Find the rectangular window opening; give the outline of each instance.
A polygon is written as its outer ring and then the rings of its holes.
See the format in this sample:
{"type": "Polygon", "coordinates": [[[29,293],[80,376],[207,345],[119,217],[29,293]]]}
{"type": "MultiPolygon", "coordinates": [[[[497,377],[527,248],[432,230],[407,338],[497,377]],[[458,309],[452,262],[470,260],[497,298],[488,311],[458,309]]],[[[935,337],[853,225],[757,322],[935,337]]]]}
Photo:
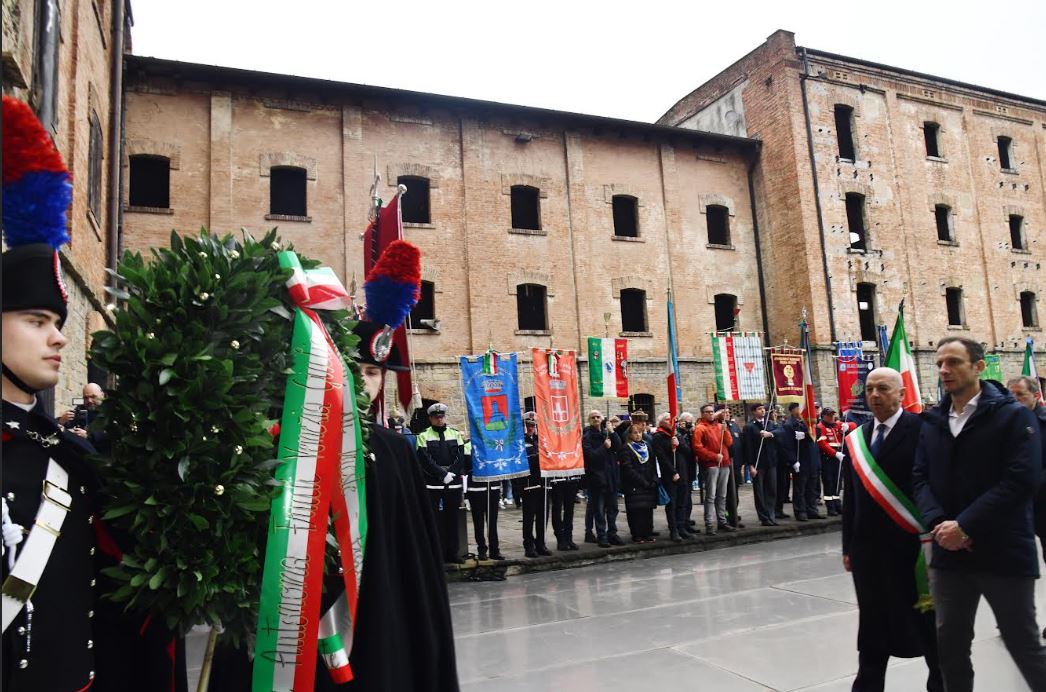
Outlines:
{"type": "Polygon", "coordinates": [[[716,294],[714,297],[714,309],[716,325],[716,331],[733,331],[736,327],[737,303],[737,296],[730,294],[716,294]]]}
{"type": "Polygon", "coordinates": [[[626,332],[647,332],[646,295],[645,291],[638,289],[623,289],[620,295],[622,330],[626,332]]]}
{"type": "Polygon", "coordinates": [[[926,150],[926,155],[932,157],[940,157],[939,139],[940,127],[937,123],[930,122],[926,122],[923,127],[926,150]]]}
{"type": "Polygon", "coordinates": [[[612,207],[614,230],[614,235],[621,237],[638,237],[638,203],[635,197],[623,195],[615,195],[612,199],[612,207]]]}
{"type": "Polygon", "coordinates": [[[850,248],[856,250],[867,250],[865,216],[865,199],[863,195],[856,193],[846,193],[845,202],[850,248]]]}
{"type": "Polygon", "coordinates": [[[713,245],[730,246],[729,211],[727,207],[719,205],[708,205],[706,208],[706,216],[708,240],[708,244],[713,245]]]}
{"type": "Polygon", "coordinates": [[[134,207],[156,208],[165,209],[170,208],[170,160],[165,157],[149,155],[135,155],[129,157],[129,178],[128,205],[134,207]]]}
{"type": "Polygon", "coordinates": [[[1012,168],[1011,161],[1011,156],[1012,140],[1010,137],[1000,136],[997,138],[998,148],[998,153],[1000,168],[1007,170],[1012,168]]]}
{"type": "Polygon", "coordinates": [[[103,167],[103,137],[101,125],[97,114],[92,111],[90,119],[89,159],[88,182],[88,205],[97,223],[101,224],[102,187],[103,167]]]}
{"type": "Polygon", "coordinates": [[[414,223],[427,224],[431,223],[430,204],[430,181],[426,178],[414,176],[398,176],[397,185],[405,185],[408,191],[400,197],[400,206],[402,221],[406,223],[414,223]]]}
{"type": "Polygon", "coordinates": [[[1025,328],[1037,328],[1039,324],[1037,313],[1037,301],[1035,293],[1029,291],[1025,291],[1020,293],[1020,301],[1022,320],[1022,326],[1025,328]]]}
{"type": "Polygon", "coordinates": [[[540,192],[536,187],[518,185],[511,188],[511,218],[512,228],[524,230],[541,230],[539,202],[540,192]]]}
{"type": "Polygon", "coordinates": [[[517,302],[517,324],[519,330],[543,331],[547,329],[546,302],[546,287],[535,284],[523,284],[517,286],[516,296],[517,302]]]}
{"type": "Polygon", "coordinates": [[[838,155],[840,159],[856,160],[853,130],[853,108],[843,105],[836,104],[834,109],[835,125],[837,135],[838,151],[838,155]]]}
{"type": "Polygon", "coordinates": [[[951,225],[951,211],[949,207],[945,205],[935,205],[935,218],[938,240],[948,242],[953,242],[954,238],[951,225]]]}
{"type": "Polygon", "coordinates": [[[432,321],[435,319],[434,300],[434,282],[421,280],[420,296],[418,301],[410,313],[410,327],[416,329],[420,328],[433,327],[432,321]],[[426,320],[430,324],[422,324],[422,320],[426,320]]]}
{"type": "Polygon", "coordinates": [[[274,215],[303,217],[307,216],[306,169],[297,167],[281,167],[270,168],[270,214],[274,215]]]}
{"type": "Polygon", "coordinates": [[[946,288],[946,302],[948,321],[949,326],[964,326],[964,318],[962,300],[962,288],[946,288]]]}
{"type": "Polygon", "coordinates": [[[1023,226],[1023,217],[1019,215],[1009,215],[1008,220],[1010,235],[1011,248],[1014,250],[1026,250],[1024,239],[1023,226]]]}
{"type": "Polygon", "coordinates": [[[866,283],[858,283],[857,288],[858,314],[861,337],[862,341],[876,341],[876,321],[875,310],[876,288],[874,284],[866,283]]]}

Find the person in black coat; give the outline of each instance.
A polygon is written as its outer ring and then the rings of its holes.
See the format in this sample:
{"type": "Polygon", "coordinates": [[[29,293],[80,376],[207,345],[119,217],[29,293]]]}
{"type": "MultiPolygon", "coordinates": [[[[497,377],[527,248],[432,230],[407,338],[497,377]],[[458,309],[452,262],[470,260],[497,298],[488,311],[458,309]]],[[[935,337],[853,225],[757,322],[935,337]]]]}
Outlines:
{"type": "Polygon", "coordinates": [[[685,493],[684,526],[688,537],[694,537],[697,533],[694,529],[696,521],[692,519],[693,505],[693,497],[692,490],[693,482],[698,479],[696,458],[693,451],[692,438],[694,418],[690,412],[682,412],[676,422],[676,438],[678,442],[676,453],[679,458],[678,467],[681,471],[681,480],[685,482],[685,493]]]}
{"type": "Polygon", "coordinates": [[[756,402],[749,407],[753,418],[745,427],[743,435],[745,441],[743,447],[745,455],[744,463],[748,466],[752,481],[755,506],[758,518],[763,526],[777,525],[775,510],[777,502],[777,451],[773,433],[773,425],[768,419],[765,405],[756,402]]]}
{"type": "Polygon", "coordinates": [[[585,520],[586,527],[585,542],[597,542],[600,547],[624,544],[618,535],[616,521],[618,510],[617,494],[619,486],[616,455],[621,443],[616,433],[604,426],[602,413],[594,410],[589,413],[588,424],[583,433],[582,441],[584,456],[586,493],[588,497],[585,520]]]}
{"type": "Polygon", "coordinates": [[[522,479],[521,496],[523,519],[523,544],[526,558],[552,555],[545,543],[546,501],[546,486],[540,470],[536,412],[528,411],[523,416],[525,426],[524,443],[530,474],[522,479]]]}
{"type": "MultiPolygon", "coordinates": [[[[1020,404],[1033,412],[1038,421],[1043,449],[1043,467],[1046,472],[1046,406],[1041,403],[1041,387],[1036,379],[1028,376],[1021,376],[1007,381],[1007,387],[1020,404]]],[[[1035,497],[1033,510],[1035,531],[1045,552],[1046,550],[1046,473],[1040,477],[1039,489],[1035,497]]],[[[1043,636],[1046,637],[1046,629],[1043,636]]]]}
{"type": "Polygon", "coordinates": [[[820,473],[819,466],[819,453],[812,437],[812,432],[801,416],[802,412],[799,404],[794,402],[788,405],[789,418],[774,432],[778,447],[778,459],[793,470],[794,478],[792,497],[795,520],[800,521],[826,518],[816,511],[816,502],[818,497],[820,473]]]}
{"type": "Polygon", "coordinates": [[[628,430],[627,441],[622,446],[618,456],[622,485],[625,496],[626,515],[633,542],[638,543],[654,542],[653,511],[657,504],[657,473],[654,467],[656,462],[653,458],[648,445],[643,439],[646,427],[646,422],[633,424],[628,430]]]}
{"type": "MultiPolygon", "coordinates": [[[[918,596],[915,567],[921,548],[919,536],[903,530],[873,498],[854,469],[852,459],[847,448],[843,461],[844,484],[842,547],[844,568],[852,574],[859,607],[859,630],[858,634],[859,668],[853,687],[854,692],[883,691],[889,656],[909,658],[924,656],[929,670],[927,690],[936,692],[944,690],[938,663],[933,612],[919,612],[915,606],[918,596]]],[[[905,412],[900,407],[903,390],[900,374],[889,368],[878,368],[869,373],[866,383],[866,399],[875,417],[856,431],[870,446],[880,425],[885,426],[882,439],[873,455],[875,461],[905,497],[912,498],[912,472],[922,421],[917,415],[905,412]]]]}
{"type": "Polygon", "coordinates": [[[686,496],[690,490],[684,479],[685,475],[684,460],[678,452],[679,444],[671,417],[667,412],[659,417],[650,448],[658,465],[656,469],[659,482],[667,494],[669,500],[665,507],[666,521],[669,531],[670,541],[680,542],[690,537],[686,516],[686,496]]]}
{"type": "Polygon", "coordinates": [[[1046,654],[1035,617],[1034,584],[1040,573],[1033,529],[1032,502],[1042,469],[1039,424],[1032,412],[1020,405],[1000,383],[979,378],[985,366],[983,346],[965,337],[948,337],[937,342],[937,369],[946,394],[938,406],[926,412],[913,471],[913,486],[919,511],[934,540],[929,580],[935,606],[941,670],[948,692],[973,690],[973,670],[970,653],[976,609],[982,595],[992,608],[1004,643],[1031,689],[1046,690],[1046,654]]]}

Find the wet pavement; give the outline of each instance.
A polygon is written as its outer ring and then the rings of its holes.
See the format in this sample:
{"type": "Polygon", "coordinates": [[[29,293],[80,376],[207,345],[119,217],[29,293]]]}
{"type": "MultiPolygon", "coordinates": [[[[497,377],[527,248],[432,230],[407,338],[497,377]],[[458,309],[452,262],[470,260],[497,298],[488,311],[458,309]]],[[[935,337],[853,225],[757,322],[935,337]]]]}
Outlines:
{"type": "MultiPolygon", "coordinates": [[[[450,584],[460,681],[464,692],[542,690],[589,692],[680,689],[750,692],[760,690],[849,691],[857,665],[857,609],[851,579],[842,569],[838,534],[833,533],[692,553],[511,577],[507,582],[450,584]]],[[[978,690],[1019,692],[1028,690],[1001,643],[990,609],[983,602],[978,615],[973,651],[978,690]]],[[[906,692],[925,689],[926,670],[922,659],[892,659],[885,689],[906,692]]],[[[1046,605],[1046,584],[1038,583],[1038,612],[1046,605]]]]}

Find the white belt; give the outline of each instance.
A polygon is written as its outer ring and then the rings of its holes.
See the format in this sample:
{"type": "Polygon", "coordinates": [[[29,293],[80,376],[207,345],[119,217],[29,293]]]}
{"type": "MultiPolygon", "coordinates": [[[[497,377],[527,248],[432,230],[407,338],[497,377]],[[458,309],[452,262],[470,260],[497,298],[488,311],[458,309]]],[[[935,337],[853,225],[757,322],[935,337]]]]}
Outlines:
{"type": "Polygon", "coordinates": [[[439,490],[450,489],[459,489],[463,487],[459,482],[458,484],[446,485],[426,485],[427,489],[439,490]]]}
{"type": "Polygon", "coordinates": [[[50,458],[43,486],[42,496],[35,520],[13,569],[2,585],[2,624],[4,633],[32,596],[46,567],[65,518],[71,507],[72,498],[68,492],[68,472],[50,458]]]}

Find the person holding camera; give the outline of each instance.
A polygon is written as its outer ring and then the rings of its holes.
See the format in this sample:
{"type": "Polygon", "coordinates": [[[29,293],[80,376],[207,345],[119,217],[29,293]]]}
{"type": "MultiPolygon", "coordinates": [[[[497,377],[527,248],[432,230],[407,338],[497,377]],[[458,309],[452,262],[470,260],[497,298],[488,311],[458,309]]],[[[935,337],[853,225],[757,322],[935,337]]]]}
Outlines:
{"type": "Polygon", "coordinates": [[[68,409],[57,418],[58,422],[70,432],[83,439],[88,439],[99,452],[104,452],[106,440],[104,432],[90,431],[90,426],[98,414],[99,409],[105,397],[102,389],[97,383],[87,383],[83,389],[83,402],[75,405],[73,409],[68,409]]]}

